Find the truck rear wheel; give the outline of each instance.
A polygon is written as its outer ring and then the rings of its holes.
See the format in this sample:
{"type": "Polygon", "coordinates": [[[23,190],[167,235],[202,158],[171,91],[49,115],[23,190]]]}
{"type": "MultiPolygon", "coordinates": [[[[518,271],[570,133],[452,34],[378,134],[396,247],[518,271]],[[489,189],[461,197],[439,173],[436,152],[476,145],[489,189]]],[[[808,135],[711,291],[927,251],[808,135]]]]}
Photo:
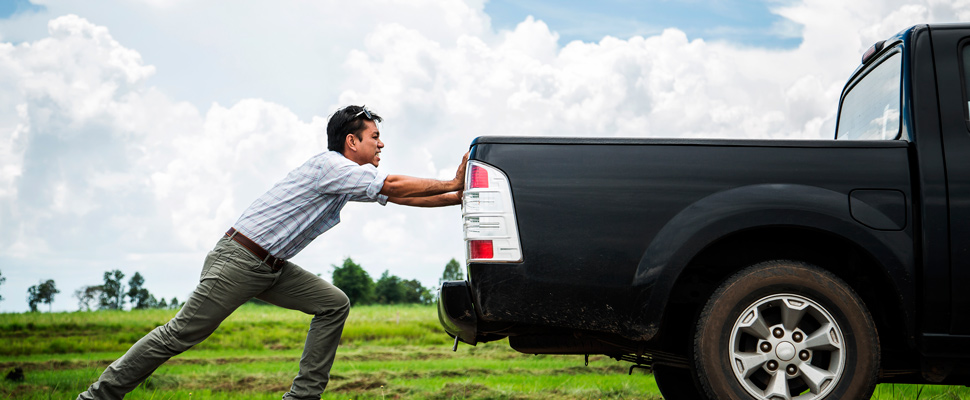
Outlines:
{"type": "Polygon", "coordinates": [[[808,264],[788,261],[771,261],[746,268],[723,283],[714,293],[700,315],[694,339],[693,362],[703,391],[711,398],[776,400],[862,399],[870,397],[877,381],[880,356],[878,338],[872,318],[862,301],[846,283],[829,272],[808,264]]]}

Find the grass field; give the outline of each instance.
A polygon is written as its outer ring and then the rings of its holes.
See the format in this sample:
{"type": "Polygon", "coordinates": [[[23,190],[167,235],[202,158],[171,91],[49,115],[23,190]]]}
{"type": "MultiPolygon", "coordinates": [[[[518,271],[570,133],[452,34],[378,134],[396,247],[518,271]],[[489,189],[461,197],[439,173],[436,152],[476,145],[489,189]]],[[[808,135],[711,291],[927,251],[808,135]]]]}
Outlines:
{"type": "MultiPolygon", "coordinates": [[[[652,376],[639,371],[627,376],[629,364],[593,355],[587,368],[581,356],[537,356],[521,354],[511,350],[505,340],[473,347],[461,344],[457,353],[451,351],[452,343],[440,328],[433,306],[368,306],[354,308],[348,320],[325,399],[662,399],[652,376]]],[[[300,313],[269,306],[246,305],[231,316],[209,339],[159,368],[152,377],[125,399],[278,399],[287,389],[296,371],[310,317],[300,313]]],[[[72,399],[92,382],[110,362],[125,352],[133,342],[174,315],[172,310],[146,310],[126,312],[101,312],[0,314],[0,370],[4,374],[16,367],[24,369],[24,382],[1,381],[0,399],[72,399]]],[[[959,387],[898,385],[880,385],[873,399],[970,399],[970,389],[959,387]]]]}

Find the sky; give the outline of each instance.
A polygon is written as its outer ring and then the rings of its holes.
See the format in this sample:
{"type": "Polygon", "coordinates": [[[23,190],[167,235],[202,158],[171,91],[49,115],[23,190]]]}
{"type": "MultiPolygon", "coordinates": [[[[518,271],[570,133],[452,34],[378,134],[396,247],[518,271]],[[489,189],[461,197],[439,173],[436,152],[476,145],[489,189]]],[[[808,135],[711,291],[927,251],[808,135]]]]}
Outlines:
{"type": "MultiPolygon", "coordinates": [[[[0,312],[25,312],[27,288],[51,278],[57,284],[54,311],[76,311],[75,289],[101,283],[104,271],[119,269],[129,278],[137,271],[145,277],[145,287],[158,297],[185,299],[195,287],[206,253],[254,199],[308,158],[326,150],[325,127],[328,116],[347,104],[365,104],[385,118],[381,168],[390,173],[448,179],[474,137],[486,135],[807,139],[832,138],[841,88],[869,45],[916,23],[970,21],[970,0],[764,0],[622,0],[602,1],[364,0],[356,2],[282,0],[272,3],[250,0],[106,0],[95,3],[66,0],[0,0],[0,275],[0,312]]],[[[312,243],[291,261],[327,279],[344,258],[351,257],[376,279],[383,271],[435,288],[448,260],[464,261],[460,208],[416,209],[393,205],[350,204],[341,212],[342,222],[312,243]]]]}

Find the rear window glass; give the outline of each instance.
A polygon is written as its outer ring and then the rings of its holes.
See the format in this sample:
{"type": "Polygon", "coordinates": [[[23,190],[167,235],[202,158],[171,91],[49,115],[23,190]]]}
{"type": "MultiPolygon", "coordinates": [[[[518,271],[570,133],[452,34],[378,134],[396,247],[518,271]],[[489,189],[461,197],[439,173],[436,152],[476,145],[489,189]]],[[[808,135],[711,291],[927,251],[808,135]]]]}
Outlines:
{"type": "Polygon", "coordinates": [[[901,82],[901,53],[898,51],[883,60],[850,89],[843,100],[840,113],[836,139],[851,140],[893,140],[899,136],[900,126],[901,82]]]}

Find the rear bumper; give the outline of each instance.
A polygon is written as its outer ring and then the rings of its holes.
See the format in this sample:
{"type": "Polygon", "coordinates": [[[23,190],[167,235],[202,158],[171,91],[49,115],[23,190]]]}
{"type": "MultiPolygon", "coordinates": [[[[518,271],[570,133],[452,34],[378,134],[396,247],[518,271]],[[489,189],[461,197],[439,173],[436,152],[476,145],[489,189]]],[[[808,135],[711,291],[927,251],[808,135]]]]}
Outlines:
{"type": "Polygon", "coordinates": [[[439,321],[444,328],[452,337],[456,337],[462,342],[473,345],[477,345],[477,317],[467,281],[447,281],[442,283],[437,303],[439,321]]]}

